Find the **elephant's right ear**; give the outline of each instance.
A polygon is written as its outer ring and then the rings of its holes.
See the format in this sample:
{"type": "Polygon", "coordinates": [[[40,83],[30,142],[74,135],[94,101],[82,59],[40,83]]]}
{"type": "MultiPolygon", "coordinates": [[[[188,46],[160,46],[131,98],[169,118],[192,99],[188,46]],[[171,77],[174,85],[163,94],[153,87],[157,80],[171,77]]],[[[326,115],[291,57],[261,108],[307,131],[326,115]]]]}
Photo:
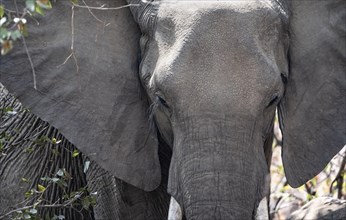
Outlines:
{"type": "MultiPolygon", "coordinates": [[[[70,1],[57,1],[45,17],[38,17],[39,26],[34,22],[28,27],[29,33],[26,43],[31,59],[35,67],[36,74],[37,90],[34,89],[33,74],[25,47],[17,44],[11,53],[1,58],[0,80],[22,103],[30,108],[34,113],[54,126],[79,149],[115,176],[131,184],[147,191],[153,190],[160,184],[161,176],[157,150],[158,145],[156,135],[149,127],[147,105],[147,100],[140,97],[140,85],[138,75],[139,39],[141,33],[128,8],[113,10],[90,10],[86,8],[74,7],[72,12],[70,1]],[[71,44],[73,44],[73,53],[71,53],[71,44]]],[[[114,8],[125,5],[125,1],[114,1],[104,0],[106,7],[114,8]]],[[[12,1],[7,1],[5,6],[11,9],[13,5],[12,1]]],[[[85,1],[88,6],[95,6],[95,1],[85,1]]],[[[102,5],[102,1],[97,2],[102,5]]]]}
{"type": "Polygon", "coordinates": [[[346,142],[346,68],[346,4],[344,0],[337,0],[319,1],[290,1],[291,16],[290,21],[291,40],[290,45],[290,70],[287,81],[285,95],[279,107],[280,124],[283,134],[283,163],[288,183],[294,187],[300,186],[323,170],[332,157],[339,152],[346,142]]]}

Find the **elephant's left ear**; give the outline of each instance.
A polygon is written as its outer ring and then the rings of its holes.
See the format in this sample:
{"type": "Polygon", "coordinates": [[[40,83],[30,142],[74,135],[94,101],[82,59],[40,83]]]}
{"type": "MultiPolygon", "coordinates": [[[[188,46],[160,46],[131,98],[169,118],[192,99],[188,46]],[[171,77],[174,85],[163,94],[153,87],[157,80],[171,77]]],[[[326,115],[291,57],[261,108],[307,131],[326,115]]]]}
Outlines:
{"type": "Polygon", "coordinates": [[[292,1],[290,6],[291,14],[290,23],[291,39],[289,52],[290,60],[290,70],[287,81],[285,95],[280,104],[279,109],[280,124],[283,134],[283,162],[287,179],[291,186],[298,187],[322,171],[331,158],[340,151],[346,142],[346,96],[346,27],[345,23],[346,17],[346,5],[344,0],[329,0],[327,1],[292,1]]]}
{"type": "MultiPolygon", "coordinates": [[[[93,159],[102,167],[118,178],[147,191],[153,190],[160,184],[161,178],[160,166],[158,156],[158,145],[156,133],[149,128],[147,99],[140,96],[140,83],[138,73],[139,41],[141,32],[124,0],[113,1],[105,0],[96,1],[92,0],[86,0],[82,2],[88,6],[103,5],[117,10],[94,10],[93,8],[71,7],[70,1],[56,1],[45,17],[41,16],[37,18],[39,25],[34,22],[28,22],[29,35],[25,42],[36,71],[37,90],[33,89],[34,82],[26,48],[20,45],[16,45],[12,52],[0,58],[0,80],[23,104],[31,109],[35,114],[55,127],[71,142],[86,155],[93,159]]],[[[4,1],[5,7],[14,8],[13,1],[4,1]]]]}

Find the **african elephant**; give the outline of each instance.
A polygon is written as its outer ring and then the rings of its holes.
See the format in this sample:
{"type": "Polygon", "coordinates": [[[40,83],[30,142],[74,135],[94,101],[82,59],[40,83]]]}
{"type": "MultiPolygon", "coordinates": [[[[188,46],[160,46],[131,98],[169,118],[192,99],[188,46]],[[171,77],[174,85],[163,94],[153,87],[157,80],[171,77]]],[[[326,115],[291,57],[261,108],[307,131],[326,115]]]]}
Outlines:
{"type": "MultiPolygon", "coordinates": [[[[32,26],[27,44],[37,74],[34,79],[24,48],[18,48],[8,56],[1,59],[0,81],[37,115],[57,128],[65,137],[96,162],[115,176],[132,185],[146,191],[152,191],[160,185],[162,177],[168,176],[167,190],[177,203],[180,210],[187,219],[254,219],[260,201],[269,194],[269,169],[274,117],[277,107],[283,136],[283,159],[286,177],[291,186],[298,187],[321,171],[328,162],[345,144],[345,93],[346,51],[344,18],[346,14],[346,6],[342,0],[319,1],[264,0],[260,1],[151,1],[127,0],[131,7],[123,7],[117,10],[88,10],[76,5],[72,10],[68,1],[57,1],[49,15],[40,21],[40,26],[32,26]],[[158,153],[161,146],[159,139],[163,140],[173,151],[167,173],[162,173],[158,153]],[[33,88],[33,78],[37,83],[37,88],[33,88]]],[[[114,9],[127,3],[123,1],[105,1],[99,1],[114,9]]],[[[95,6],[94,1],[85,1],[88,6],[95,6]]]]}

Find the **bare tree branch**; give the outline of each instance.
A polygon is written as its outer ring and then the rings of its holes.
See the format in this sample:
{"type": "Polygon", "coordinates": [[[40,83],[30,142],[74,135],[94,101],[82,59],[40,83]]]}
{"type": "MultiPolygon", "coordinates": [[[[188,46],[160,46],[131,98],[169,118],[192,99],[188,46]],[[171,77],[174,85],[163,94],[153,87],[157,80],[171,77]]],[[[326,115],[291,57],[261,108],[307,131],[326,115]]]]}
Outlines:
{"type": "Polygon", "coordinates": [[[345,172],[346,160],[346,152],[345,154],[342,161],[340,168],[335,178],[332,182],[329,190],[331,195],[333,192],[333,185],[336,181],[337,183],[338,194],[337,196],[340,200],[343,195],[342,191],[343,179],[343,172],[345,172]]]}
{"type": "Polygon", "coordinates": [[[102,5],[98,7],[89,6],[85,6],[76,4],[73,3],[74,6],[80,8],[94,9],[97,10],[117,10],[130,7],[135,6],[139,6],[139,4],[130,4],[117,7],[105,7],[105,5],[102,5]]]}

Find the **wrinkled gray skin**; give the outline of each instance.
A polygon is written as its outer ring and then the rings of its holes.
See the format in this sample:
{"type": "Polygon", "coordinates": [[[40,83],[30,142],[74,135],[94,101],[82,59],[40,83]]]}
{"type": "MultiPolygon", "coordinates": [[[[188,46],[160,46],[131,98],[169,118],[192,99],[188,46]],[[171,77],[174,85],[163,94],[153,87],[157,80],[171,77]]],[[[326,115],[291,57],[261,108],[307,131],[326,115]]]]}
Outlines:
{"type": "MultiPolygon", "coordinates": [[[[84,163],[90,160],[81,154],[73,159],[71,153],[76,149],[58,130],[23,108],[19,101],[9,94],[0,83],[0,103],[1,109],[12,108],[17,114],[11,114],[0,111],[0,133],[6,132],[8,138],[4,143],[0,158],[0,220],[14,219],[11,215],[1,218],[12,210],[24,207],[25,193],[34,188],[39,184],[47,186],[47,182],[41,180],[42,177],[53,177],[58,170],[64,168],[69,174],[71,179],[65,181],[68,185],[65,189],[68,194],[78,191],[83,187],[87,187],[88,192],[96,193],[97,204],[87,210],[78,205],[73,209],[67,207],[45,208],[38,208],[39,216],[65,215],[65,219],[82,219],[86,220],[99,219],[118,219],[122,220],[149,219],[164,219],[167,215],[169,198],[166,192],[166,184],[165,180],[155,191],[146,192],[127,183],[111,175],[94,162],[90,163],[88,170],[84,172],[84,163]],[[43,136],[61,141],[59,144],[53,144],[47,141],[36,142],[43,136]],[[29,179],[29,183],[23,182],[21,178],[29,179]],[[32,152],[28,151],[28,147],[32,149],[32,152]]],[[[43,198],[51,204],[64,200],[65,193],[56,183],[46,189],[43,198]]],[[[169,155],[165,155],[160,151],[160,157],[169,160],[169,155]]],[[[37,198],[31,202],[27,203],[27,206],[37,202],[37,198]]],[[[161,164],[162,168],[166,166],[163,170],[167,170],[167,165],[161,164]]]]}
{"type": "MultiPolygon", "coordinates": [[[[274,115],[277,106],[283,137],[283,159],[286,176],[291,186],[297,187],[316,175],[345,144],[345,88],[346,54],[344,18],[346,13],[345,2],[340,0],[326,1],[195,1],[161,1],[151,4],[128,0],[133,4],[140,4],[131,7],[132,15],[125,9],[113,11],[92,11],[104,24],[99,22],[85,9],[76,8],[74,22],[76,28],[74,46],[79,69],[78,74],[73,59],[56,69],[70,53],[70,12],[64,8],[70,3],[57,1],[56,10],[51,12],[52,21],[41,21],[42,29],[33,29],[33,34],[45,33],[44,39],[48,44],[44,49],[35,39],[28,43],[36,66],[38,87],[36,91],[32,87],[32,77],[24,50],[16,52],[1,61],[0,80],[40,117],[55,126],[75,145],[108,171],[126,182],[146,191],[152,191],[160,185],[164,174],[168,175],[168,192],[178,203],[186,219],[254,219],[260,200],[269,194],[269,171],[274,115]],[[169,172],[162,172],[162,159],[157,153],[161,148],[160,137],[172,148],[172,154],[169,172]],[[153,123],[149,125],[149,104],[153,123]],[[52,31],[50,23],[56,24],[52,31]]],[[[112,8],[125,3],[104,1],[112,8]]]]}
{"type": "MultiPolygon", "coordinates": [[[[1,217],[6,214],[18,208],[35,203],[36,201],[29,203],[24,194],[32,189],[36,189],[38,183],[47,187],[47,182],[42,181],[40,177],[52,177],[59,169],[64,168],[70,175],[74,179],[66,181],[68,185],[67,194],[87,186],[87,178],[83,171],[83,161],[82,157],[72,158],[69,153],[76,149],[72,144],[67,141],[56,129],[23,108],[19,101],[9,94],[0,83],[0,104],[1,108],[0,119],[0,134],[6,134],[5,142],[2,139],[3,147],[0,158],[0,219],[15,219],[11,216],[1,217]],[[61,144],[55,145],[45,141],[38,141],[43,136],[54,138],[61,141],[61,144]],[[16,114],[9,114],[2,110],[11,107],[16,114]],[[23,177],[29,181],[27,182],[22,181],[23,177]],[[32,148],[32,151],[27,150],[32,148]]],[[[77,219],[83,216],[85,220],[94,219],[92,209],[79,213],[73,209],[68,208],[64,209],[54,208],[38,209],[41,216],[49,215],[52,218],[56,214],[64,215],[66,219],[77,219]]],[[[47,200],[51,203],[58,201],[63,197],[63,190],[56,184],[48,187],[44,194],[43,199],[47,200]]],[[[76,209],[82,209],[79,205],[76,209]]]]}

